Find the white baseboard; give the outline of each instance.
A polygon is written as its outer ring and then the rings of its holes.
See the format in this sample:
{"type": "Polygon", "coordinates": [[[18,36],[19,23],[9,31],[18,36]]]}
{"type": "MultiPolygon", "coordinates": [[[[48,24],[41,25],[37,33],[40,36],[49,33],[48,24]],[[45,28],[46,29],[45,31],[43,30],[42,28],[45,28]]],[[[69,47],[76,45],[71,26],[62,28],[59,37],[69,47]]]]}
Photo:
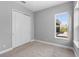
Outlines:
{"type": "Polygon", "coordinates": [[[73,47],[70,47],[58,44],[54,43],[52,43],[44,41],[38,40],[33,40],[35,41],[47,44],[52,45],[54,45],[60,47],[72,49],[76,57],[78,57],[78,56],[76,52],[73,47]]]}
{"type": "Polygon", "coordinates": [[[53,45],[64,48],[73,49],[73,47],[70,47],[58,44],[54,43],[52,43],[44,41],[39,40],[35,40],[35,41],[47,44],[52,45],[53,45]]]}
{"type": "MultiPolygon", "coordinates": [[[[51,45],[60,46],[58,47],[68,48],[73,50],[76,56],[77,56],[77,55],[73,48],[71,47],[66,46],[54,43],[46,42],[47,41],[35,40],[34,39],[29,42],[31,42],[35,41],[47,44],[51,45]]],[[[3,51],[0,52],[0,54],[2,54],[12,50],[14,48],[11,48],[7,49],[3,51]]]]}
{"type": "Polygon", "coordinates": [[[2,54],[10,51],[14,48],[8,48],[8,49],[1,51],[0,54],[2,54]]]}
{"type": "MultiPolygon", "coordinates": [[[[8,49],[7,49],[0,52],[0,54],[2,54],[10,51],[14,49],[15,48],[17,47],[13,47],[8,49]]],[[[31,42],[35,41],[34,40],[34,39],[30,41],[31,42]]],[[[25,42],[24,44],[26,44],[25,42]]],[[[23,45],[23,44],[22,43],[22,45],[23,45]]]]}
{"type": "Polygon", "coordinates": [[[35,40],[33,39],[27,42],[23,42],[25,43],[19,45],[15,47],[14,46],[13,44],[12,47],[13,48],[15,48],[23,45],[27,43],[32,42],[35,40]]]}

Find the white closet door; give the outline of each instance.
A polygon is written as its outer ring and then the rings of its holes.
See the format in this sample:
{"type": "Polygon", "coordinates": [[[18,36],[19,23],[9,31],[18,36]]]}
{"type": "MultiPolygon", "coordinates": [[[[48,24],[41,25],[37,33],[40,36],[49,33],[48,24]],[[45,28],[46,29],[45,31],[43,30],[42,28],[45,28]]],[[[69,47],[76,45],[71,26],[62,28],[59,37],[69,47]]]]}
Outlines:
{"type": "Polygon", "coordinates": [[[21,45],[30,41],[31,39],[31,20],[30,16],[25,15],[21,13],[14,11],[12,11],[12,17],[13,21],[12,24],[13,22],[12,26],[13,24],[12,29],[13,27],[12,35],[13,43],[13,47],[17,47],[21,45]]]}

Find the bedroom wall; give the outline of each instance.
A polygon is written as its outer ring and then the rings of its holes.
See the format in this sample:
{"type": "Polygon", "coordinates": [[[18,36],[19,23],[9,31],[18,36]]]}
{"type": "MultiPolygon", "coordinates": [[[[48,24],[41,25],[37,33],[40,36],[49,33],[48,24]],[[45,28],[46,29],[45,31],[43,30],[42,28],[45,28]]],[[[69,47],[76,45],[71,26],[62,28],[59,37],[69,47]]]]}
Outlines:
{"type": "MultiPolygon", "coordinates": [[[[25,14],[30,16],[33,17],[33,14],[31,10],[29,10],[20,4],[15,1],[0,1],[0,51],[2,51],[8,49],[12,47],[12,9],[16,9],[16,10],[22,11],[25,14]]],[[[33,38],[33,35],[32,35],[32,38],[33,38]]],[[[32,20],[33,21],[33,20],[32,20]]],[[[33,33],[32,34],[33,34],[33,33]]]]}
{"type": "Polygon", "coordinates": [[[72,31],[72,22],[73,18],[72,20],[73,12],[72,13],[73,9],[73,3],[71,2],[67,2],[69,3],[66,3],[52,7],[39,11],[34,13],[34,30],[35,28],[34,32],[34,36],[35,40],[39,40],[49,42],[58,44],[70,47],[74,46],[73,45],[72,31]],[[54,18],[55,14],[63,12],[67,12],[65,11],[69,12],[71,20],[69,20],[69,32],[70,38],[68,40],[60,39],[56,39],[55,36],[54,32],[55,30],[55,16],[54,18]]]}

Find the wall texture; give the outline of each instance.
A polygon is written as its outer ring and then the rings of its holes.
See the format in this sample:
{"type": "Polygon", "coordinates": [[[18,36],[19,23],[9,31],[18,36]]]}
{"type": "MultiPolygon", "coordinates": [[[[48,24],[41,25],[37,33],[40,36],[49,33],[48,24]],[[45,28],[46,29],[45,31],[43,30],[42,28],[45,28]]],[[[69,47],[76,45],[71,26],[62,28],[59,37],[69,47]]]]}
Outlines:
{"type": "Polygon", "coordinates": [[[24,7],[15,1],[13,2],[8,1],[10,2],[6,1],[8,2],[4,1],[6,2],[1,1],[3,2],[0,1],[0,51],[3,51],[4,50],[12,47],[12,9],[15,9],[21,11],[27,15],[28,15],[32,17],[33,14],[32,11],[29,10],[24,7]]]}
{"type": "Polygon", "coordinates": [[[67,3],[59,5],[49,8],[39,11],[34,13],[34,36],[36,40],[40,40],[49,42],[54,43],[60,44],[70,47],[74,46],[73,45],[72,32],[72,25],[71,27],[72,23],[72,14],[73,6],[72,8],[73,5],[72,4],[74,3],[70,2],[68,3],[67,3]],[[68,40],[58,39],[55,38],[55,33],[54,35],[55,27],[55,16],[54,18],[55,14],[63,12],[67,12],[65,11],[69,12],[70,16],[69,25],[69,36],[70,38],[68,40]]]}

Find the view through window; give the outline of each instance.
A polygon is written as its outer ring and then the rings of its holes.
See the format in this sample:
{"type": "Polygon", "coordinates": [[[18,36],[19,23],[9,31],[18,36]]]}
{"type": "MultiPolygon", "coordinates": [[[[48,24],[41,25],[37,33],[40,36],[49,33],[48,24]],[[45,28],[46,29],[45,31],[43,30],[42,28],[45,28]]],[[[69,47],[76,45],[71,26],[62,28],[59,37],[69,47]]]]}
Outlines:
{"type": "Polygon", "coordinates": [[[56,27],[55,32],[56,30],[55,35],[57,37],[64,38],[68,38],[68,24],[69,16],[68,12],[65,12],[61,13],[55,15],[55,20],[56,22],[55,23],[56,27]]]}

